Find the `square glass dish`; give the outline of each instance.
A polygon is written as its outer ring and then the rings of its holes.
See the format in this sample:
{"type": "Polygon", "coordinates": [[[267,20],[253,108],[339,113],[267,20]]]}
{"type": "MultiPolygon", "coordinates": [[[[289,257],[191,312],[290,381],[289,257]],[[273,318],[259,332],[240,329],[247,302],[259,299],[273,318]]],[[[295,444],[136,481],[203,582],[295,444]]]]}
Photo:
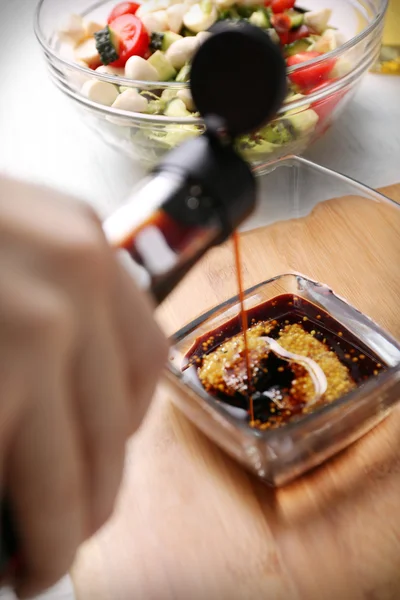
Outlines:
{"type": "MultiPolygon", "coordinates": [[[[166,378],[170,398],[198,428],[234,458],[271,485],[283,485],[333,456],[363,435],[383,419],[400,398],[400,318],[398,308],[400,293],[400,208],[398,204],[356,182],[299,158],[287,158],[259,169],[260,199],[257,211],[244,226],[241,238],[242,267],[246,284],[245,307],[251,325],[260,321],[284,328],[301,327],[308,337],[314,336],[313,344],[324,344],[326,354],[345,375],[346,385],[341,380],[334,395],[322,392],[318,402],[292,414],[279,404],[266,412],[266,405],[275,406],[270,387],[258,395],[251,418],[245,405],[225,401],[206,391],[199,379],[196,364],[183,369],[196,348],[201,358],[241,331],[239,296],[232,296],[236,285],[235,269],[217,267],[229,258],[228,246],[212,250],[204,262],[197,267],[170,302],[180,302],[180,316],[187,324],[172,336],[172,345],[166,378]],[[221,286],[209,275],[214,265],[216,272],[225,273],[221,286]],[[204,350],[203,344],[213,332],[213,345],[204,350]],[[204,292],[201,300],[193,285],[204,292]]],[[[321,362],[325,383],[332,387],[332,369],[321,362]]],[[[285,369],[281,365],[270,378],[274,377],[285,369]]]]}

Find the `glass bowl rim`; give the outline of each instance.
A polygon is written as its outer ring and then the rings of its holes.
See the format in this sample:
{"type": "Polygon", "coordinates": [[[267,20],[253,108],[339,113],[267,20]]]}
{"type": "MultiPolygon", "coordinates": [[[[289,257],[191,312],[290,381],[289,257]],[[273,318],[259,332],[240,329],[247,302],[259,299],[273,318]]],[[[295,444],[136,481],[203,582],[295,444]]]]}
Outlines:
{"type": "MultiPolygon", "coordinates": [[[[133,87],[139,87],[145,89],[158,88],[171,89],[189,89],[189,83],[171,82],[154,82],[135,80],[98,73],[68,60],[64,58],[53,49],[47,41],[40,24],[41,15],[44,3],[50,0],[39,0],[34,14],[34,31],[37,39],[47,59],[51,62],[51,58],[65,67],[86,76],[89,72],[94,79],[111,83],[121,86],[128,84],[133,87]]],[[[288,68],[286,73],[291,74],[305,67],[316,65],[325,61],[336,58],[353,48],[375,31],[383,20],[386,12],[389,0],[379,0],[380,8],[370,23],[356,35],[348,40],[338,48],[308,61],[288,68]]],[[[62,90],[74,99],[94,109],[124,118],[129,117],[144,121],[168,124],[174,123],[178,124],[197,125],[202,124],[202,118],[169,118],[162,115],[150,115],[139,113],[130,113],[100,105],[92,102],[61,84],[62,90]]],[[[355,78],[353,69],[348,75],[335,81],[320,91],[293,102],[287,102],[277,113],[295,109],[326,97],[340,89],[355,78]]],[[[104,0],[97,0],[85,13],[104,4],[104,0]]],[[[57,80],[57,75],[52,77],[57,80]]]]}
{"type": "MultiPolygon", "coordinates": [[[[346,394],[337,400],[329,404],[321,406],[310,414],[303,415],[298,419],[288,423],[284,427],[273,430],[259,430],[251,428],[247,423],[241,423],[221,407],[202,389],[194,389],[191,385],[184,383],[190,390],[194,394],[204,401],[232,426],[241,430],[246,436],[250,435],[265,441],[279,438],[283,435],[298,430],[340,407],[352,405],[359,394],[359,387],[346,394]]],[[[368,194],[378,201],[382,201],[394,206],[396,210],[400,210],[400,204],[393,200],[354,179],[295,155],[281,158],[269,163],[265,163],[254,169],[256,176],[262,176],[281,166],[291,166],[302,165],[338,179],[355,187],[368,194]]],[[[239,302],[239,296],[235,295],[196,317],[168,337],[171,345],[205,321],[213,314],[222,308],[239,302]]],[[[363,384],[364,390],[375,386],[377,382],[384,385],[393,380],[400,380],[400,364],[389,367],[382,373],[363,384]]],[[[246,289],[244,293],[245,297],[260,288],[272,282],[288,277],[297,277],[314,284],[319,284],[307,276],[294,272],[286,272],[258,283],[246,289]]],[[[182,372],[168,361],[166,369],[170,375],[182,382],[182,372]]],[[[375,325],[377,324],[367,315],[363,315],[375,325]]],[[[399,341],[389,333],[389,335],[398,345],[399,341]]],[[[338,296],[338,298],[348,304],[349,303],[338,296]]]]}

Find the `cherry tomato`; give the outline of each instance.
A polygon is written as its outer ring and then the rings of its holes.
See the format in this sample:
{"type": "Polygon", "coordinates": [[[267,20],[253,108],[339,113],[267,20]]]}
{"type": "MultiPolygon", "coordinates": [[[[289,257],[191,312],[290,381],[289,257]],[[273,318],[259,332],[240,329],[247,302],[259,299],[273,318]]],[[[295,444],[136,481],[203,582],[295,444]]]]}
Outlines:
{"type": "MultiPolygon", "coordinates": [[[[332,70],[335,64],[335,59],[327,59],[318,64],[309,66],[308,66],[288,75],[290,80],[304,90],[310,89],[326,80],[327,76],[332,70]]],[[[317,52],[302,52],[288,58],[287,63],[288,67],[295,66],[323,55],[317,52]]]]}
{"type": "Polygon", "coordinates": [[[136,3],[130,2],[124,2],[115,6],[115,7],[109,15],[107,23],[109,24],[119,17],[124,15],[129,14],[135,15],[140,5],[136,3]]]}
{"type": "Polygon", "coordinates": [[[141,20],[132,14],[127,14],[119,17],[110,23],[110,27],[117,37],[119,41],[119,47],[117,51],[119,55],[119,59],[110,65],[117,68],[123,68],[129,58],[135,55],[145,57],[149,47],[149,36],[141,20]]]}
{"type": "Polygon", "coordinates": [[[284,32],[278,33],[278,34],[280,41],[281,46],[286,46],[289,42],[289,32],[285,31],[284,32]]]}
{"type": "Polygon", "coordinates": [[[287,43],[292,43],[298,40],[309,36],[310,32],[307,26],[305,25],[301,25],[300,27],[294,30],[289,31],[288,38],[289,36],[289,42],[287,43]]]}
{"type": "Polygon", "coordinates": [[[287,10],[289,10],[293,8],[295,4],[295,0],[272,0],[271,6],[272,10],[275,14],[281,13],[287,10]]]}
{"type": "MultiPolygon", "coordinates": [[[[312,103],[311,108],[318,114],[321,125],[325,126],[330,123],[334,115],[334,111],[339,102],[346,94],[348,90],[344,89],[334,93],[331,95],[321,100],[312,103]]],[[[312,88],[306,92],[306,95],[310,95],[323,89],[335,82],[337,79],[331,79],[320,84],[312,88]]]]}
{"type": "Polygon", "coordinates": [[[277,32],[278,34],[281,33],[287,32],[290,30],[291,26],[291,22],[290,18],[287,14],[281,13],[282,14],[278,14],[272,15],[271,19],[271,23],[274,28],[277,32]]]}
{"type": "Polygon", "coordinates": [[[280,40],[281,45],[285,45],[289,43],[289,31],[291,26],[291,22],[289,16],[283,13],[281,14],[272,15],[271,19],[271,23],[278,35],[280,40]]]}

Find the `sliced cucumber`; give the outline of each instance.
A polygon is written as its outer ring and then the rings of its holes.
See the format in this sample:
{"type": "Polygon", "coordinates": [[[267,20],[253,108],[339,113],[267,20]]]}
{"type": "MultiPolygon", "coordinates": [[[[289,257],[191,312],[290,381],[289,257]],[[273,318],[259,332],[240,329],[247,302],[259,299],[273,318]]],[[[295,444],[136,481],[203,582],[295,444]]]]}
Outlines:
{"type": "Polygon", "coordinates": [[[179,98],[175,98],[169,101],[164,111],[164,115],[170,117],[175,117],[177,118],[190,116],[191,113],[187,110],[185,105],[183,101],[179,98]]]}
{"type": "Polygon", "coordinates": [[[176,81],[184,83],[189,81],[191,68],[189,64],[185,64],[178,73],[177,78],[176,76],[176,81]]]}
{"type": "Polygon", "coordinates": [[[182,36],[178,34],[171,31],[166,31],[168,32],[165,32],[162,44],[162,48],[161,48],[164,52],[168,50],[168,49],[172,44],[180,39],[182,39],[182,36]]]}
{"type": "Polygon", "coordinates": [[[292,141],[295,136],[294,128],[289,119],[281,119],[277,121],[270,124],[265,127],[260,131],[260,135],[263,141],[266,141],[273,144],[282,145],[291,141],[292,141]]]}
{"type": "Polygon", "coordinates": [[[95,33],[94,36],[96,44],[96,47],[103,65],[108,65],[118,60],[119,56],[119,42],[118,38],[111,28],[108,26],[103,29],[95,33]]]}
{"type": "Polygon", "coordinates": [[[183,37],[171,31],[166,32],[152,32],[150,40],[150,48],[155,51],[160,50],[165,51],[176,41],[183,37]]]}
{"type": "Polygon", "coordinates": [[[183,26],[183,27],[181,30],[181,36],[184,37],[195,37],[196,35],[196,33],[188,29],[187,27],[183,26]]]}
{"type": "Polygon", "coordinates": [[[163,132],[155,131],[150,128],[144,130],[144,135],[154,142],[160,147],[169,149],[173,148],[187,139],[200,135],[202,132],[199,128],[193,125],[176,125],[169,131],[161,131],[163,132]]]}
{"type": "Polygon", "coordinates": [[[254,12],[253,12],[249,19],[249,23],[263,29],[269,29],[271,25],[270,26],[270,21],[267,12],[261,8],[254,12]]]}
{"type": "Polygon", "coordinates": [[[235,7],[231,7],[229,8],[225,8],[219,11],[219,15],[218,19],[221,20],[240,20],[240,16],[237,11],[235,7]]]}
{"type": "Polygon", "coordinates": [[[291,28],[294,29],[300,27],[304,22],[304,14],[298,12],[294,10],[292,10],[287,12],[288,17],[289,16],[291,23],[291,28]]]}
{"type": "Polygon", "coordinates": [[[174,98],[176,98],[176,91],[172,89],[164,89],[161,95],[162,102],[163,100],[165,103],[168,102],[174,98]]]}
{"type": "Polygon", "coordinates": [[[231,7],[233,11],[237,12],[236,16],[244,19],[249,19],[253,13],[257,11],[259,7],[257,6],[248,6],[243,4],[239,4],[235,7],[231,7]]]}
{"type": "Polygon", "coordinates": [[[246,140],[239,140],[236,146],[239,153],[245,158],[249,161],[255,160],[259,160],[263,155],[275,153],[280,150],[281,146],[272,143],[265,140],[263,140],[255,144],[248,144],[246,140]]]}
{"type": "Polygon", "coordinates": [[[158,100],[153,100],[149,101],[147,106],[147,110],[146,112],[150,114],[163,114],[164,104],[164,102],[160,99],[158,100]]]}
{"type": "Polygon", "coordinates": [[[318,121],[318,116],[316,112],[312,109],[308,109],[296,114],[288,115],[285,120],[290,122],[292,126],[297,134],[303,134],[311,132],[315,127],[318,121]]]}
{"type": "Polygon", "coordinates": [[[313,43],[311,39],[306,38],[302,38],[302,39],[297,40],[294,42],[285,46],[285,55],[288,56],[292,56],[298,53],[306,52],[312,44],[313,43]]]}
{"type": "Polygon", "coordinates": [[[210,0],[201,0],[200,4],[201,8],[202,11],[207,15],[211,14],[213,7],[213,2],[210,0]]]}
{"type": "Polygon", "coordinates": [[[148,60],[148,63],[152,65],[157,71],[159,75],[160,81],[168,81],[176,77],[177,73],[168,58],[161,51],[157,50],[148,60]]]}
{"type": "MultiPolygon", "coordinates": [[[[247,20],[251,18],[252,15],[260,10],[260,5],[249,6],[242,4],[236,4],[229,7],[219,9],[219,20],[224,20],[229,19],[235,21],[247,20]]],[[[269,14],[266,11],[267,19],[269,14]]]]}

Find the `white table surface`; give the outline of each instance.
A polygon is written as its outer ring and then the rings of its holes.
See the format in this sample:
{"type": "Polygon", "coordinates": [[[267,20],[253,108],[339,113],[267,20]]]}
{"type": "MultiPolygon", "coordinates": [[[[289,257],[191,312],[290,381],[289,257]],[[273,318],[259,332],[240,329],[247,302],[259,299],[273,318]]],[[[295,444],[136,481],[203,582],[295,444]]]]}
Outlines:
{"type": "MultiPolygon", "coordinates": [[[[67,99],[49,82],[43,60],[32,30],[34,0],[0,0],[0,18],[2,25],[2,59],[0,63],[0,170],[51,185],[79,196],[93,204],[103,216],[120,204],[143,172],[141,167],[105,145],[103,141],[83,125],[67,99]]],[[[368,75],[364,80],[351,105],[334,128],[305,154],[307,158],[359,180],[374,188],[400,182],[400,78],[368,75]]],[[[49,600],[69,600],[73,598],[70,582],[66,579],[45,598],[49,600]]],[[[0,599],[9,598],[0,594],[0,599]]]]}

